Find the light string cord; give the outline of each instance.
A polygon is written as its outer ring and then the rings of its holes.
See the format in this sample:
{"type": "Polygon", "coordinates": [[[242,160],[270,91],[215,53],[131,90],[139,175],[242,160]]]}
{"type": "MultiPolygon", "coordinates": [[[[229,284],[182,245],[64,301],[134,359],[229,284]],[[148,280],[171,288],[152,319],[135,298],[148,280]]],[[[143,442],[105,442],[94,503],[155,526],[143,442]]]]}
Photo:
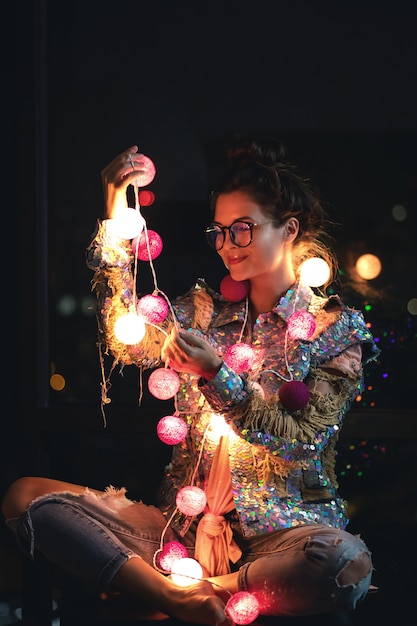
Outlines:
{"type": "MultiPolygon", "coordinates": [[[[164,573],[168,573],[164,570],[160,569],[156,561],[157,555],[162,551],[163,547],[163,541],[166,533],[174,517],[178,511],[178,507],[176,507],[167,522],[161,534],[160,541],[160,546],[158,550],[154,553],[153,558],[153,562],[154,566],[159,572],[164,573]]],[[[200,464],[204,448],[205,440],[210,426],[210,422],[206,427],[202,438],[200,450],[198,458],[191,478],[190,486],[192,486],[194,482],[197,471],[200,464]]],[[[191,576],[188,578],[192,578],[191,576]]],[[[175,402],[176,405],[176,399],[175,402]]]]}
{"type": "MultiPolygon", "coordinates": [[[[284,356],[286,369],[289,375],[289,378],[284,376],[273,369],[265,369],[261,371],[260,378],[265,373],[272,373],[282,380],[286,382],[291,382],[295,379],[292,370],[291,372],[290,365],[288,359],[288,323],[287,325],[284,340],[284,356]]],[[[299,299],[300,282],[298,282],[294,300],[292,315],[296,310],[296,306],[299,299]]],[[[242,327],[241,336],[243,335],[243,329],[242,327]]],[[[246,325],[246,318],[244,323],[246,325]]]]}
{"type": "MultiPolygon", "coordinates": [[[[174,324],[178,327],[178,321],[169,298],[158,286],[157,277],[151,253],[149,242],[149,235],[146,221],[141,214],[139,196],[139,187],[136,181],[133,185],[134,189],[135,204],[135,208],[140,214],[144,221],[143,231],[145,236],[146,245],[151,273],[152,275],[154,287],[154,291],[163,296],[166,301],[172,316],[174,324]]],[[[138,260],[137,256],[138,252],[140,237],[137,237],[135,253],[134,270],[134,296],[133,300],[135,303],[136,297],[136,290],[137,276],[138,260]]],[[[147,321],[146,323],[149,323],[159,330],[166,332],[158,326],[147,321]]],[[[129,154],[131,162],[132,168],[135,169],[133,161],[129,154]]],[[[165,333],[166,337],[167,333],[165,333]]]]}
{"type": "Polygon", "coordinates": [[[243,323],[239,338],[239,343],[242,342],[244,331],[246,327],[248,319],[249,311],[249,300],[248,296],[246,296],[245,305],[245,314],[243,323]]]}

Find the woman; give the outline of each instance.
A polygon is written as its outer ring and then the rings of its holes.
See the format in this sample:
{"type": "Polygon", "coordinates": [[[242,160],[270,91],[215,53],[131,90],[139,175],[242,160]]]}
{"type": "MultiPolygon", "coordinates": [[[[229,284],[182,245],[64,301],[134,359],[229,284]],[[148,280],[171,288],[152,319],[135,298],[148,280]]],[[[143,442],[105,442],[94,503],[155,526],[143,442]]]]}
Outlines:
{"type": "Polygon", "coordinates": [[[88,249],[88,265],[93,269],[101,342],[118,363],[147,368],[163,366],[180,374],[180,386],[175,398],[176,413],[189,425],[185,440],[173,446],[172,461],[166,471],[156,507],[128,500],[123,489],[109,488],[105,493],[45,478],[21,478],[11,485],[3,501],[3,512],[24,550],[36,550],[56,564],[102,589],[117,590],[152,603],[162,611],[183,620],[215,625],[231,619],[224,603],[239,590],[248,591],[256,598],[262,615],[301,615],[353,609],[370,588],[372,569],[371,555],[363,541],[345,530],[348,521],[345,502],[338,496],[335,469],[335,446],[346,411],[363,388],[363,366],[379,354],[360,312],[347,308],[336,295],[327,299],[300,281],[301,263],[310,256],[323,257],[334,269],[334,261],[323,239],[324,212],[317,197],[295,168],[284,161],[284,152],[276,141],[237,141],[229,150],[229,164],[212,196],[213,221],[206,230],[207,241],[218,252],[232,279],[248,288],[241,301],[215,293],[200,279],[185,295],[172,302],[169,315],[159,327],[147,326],[147,336],[136,345],[121,344],[114,332],[115,318],[129,310],[136,294],[132,241],[121,239],[113,225],[118,209],[127,207],[127,189],[144,170],[144,160],[136,145],[124,151],[103,170],[106,212],[88,249]],[[205,580],[186,587],[177,586],[158,565],[157,556],[161,546],[171,541],[181,542],[202,566],[205,580]],[[207,504],[200,514],[184,513],[176,501],[179,490],[191,484],[205,493],[207,504]],[[252,350],[246,367],[229,360],[229,349],[240,343],[252,350]],[[311,325],[308,333],[289,329],[299,312],[311,325]],[[212,415],[222,422],[223,430],[217,435],[212,415]],[[299,390],[288,398],[283,391],[299,390]]]}

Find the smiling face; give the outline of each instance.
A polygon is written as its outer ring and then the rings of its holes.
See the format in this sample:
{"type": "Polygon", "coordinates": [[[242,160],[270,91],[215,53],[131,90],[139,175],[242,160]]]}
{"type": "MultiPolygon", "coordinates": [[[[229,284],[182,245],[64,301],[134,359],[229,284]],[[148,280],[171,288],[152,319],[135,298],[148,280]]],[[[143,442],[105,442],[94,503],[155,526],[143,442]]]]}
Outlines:
{"type": "Polygon", "coordinates": [[[226,194],[220,194],[216,203],[214,218],[214,223],[220,226],[229,226],[237,220],[242,220],[259,225],[252,228],[252,242],[247,247],[240,247],[233,243],[227,229],[223,246],[218,252],[233,279],[238,281],[247,280],[253,280],[261,277],[266,279],[270,277],[274,279],[292,272],[291,249],[293,241],[298,231],[298,221],[293,219],[278,227],[276,223],[271,223],[271,219],[249,195],[241,191],[236,191],[226,194]]]}

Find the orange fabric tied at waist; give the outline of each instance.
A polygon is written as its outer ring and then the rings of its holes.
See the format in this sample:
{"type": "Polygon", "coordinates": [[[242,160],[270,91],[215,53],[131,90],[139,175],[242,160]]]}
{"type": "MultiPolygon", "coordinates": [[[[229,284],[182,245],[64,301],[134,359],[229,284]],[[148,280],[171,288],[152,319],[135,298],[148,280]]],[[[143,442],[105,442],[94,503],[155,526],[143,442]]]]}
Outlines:
{"type": "Polygon", "coordinates": [[[239,559],[242,553],[233,538],[233,533],[229,523],[223,516],[234,508],[232,493],[228,451],[228,436],[221,436],[213,461],[206,491],[207,503],[205,514],[198,524],[196,536],[195,558],[203,568],[204,576],[215,576],[230,573],[230,561],[234,563],[239,559]]]}

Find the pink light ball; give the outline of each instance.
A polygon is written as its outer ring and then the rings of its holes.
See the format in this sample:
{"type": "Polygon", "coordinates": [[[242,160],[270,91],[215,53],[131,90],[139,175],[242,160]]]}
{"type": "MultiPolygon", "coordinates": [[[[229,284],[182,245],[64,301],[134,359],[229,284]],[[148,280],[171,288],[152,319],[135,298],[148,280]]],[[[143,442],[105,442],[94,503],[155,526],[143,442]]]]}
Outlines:
{"type": "Polygon", "coordinates": [[[222,280],[220,284],[220,292],[223,297],[227,300],[231,302],[238,302],[244,299],[248,295],[249,291],[249,281],[237,281],[233,279],[230,275],[226,275],[222,280]]]}
{"type": "Polygon", "coordinates": [[[158,558],[158,564],[161,569],[167,572],[171,572],[174,562],[180,559],[188,557],[188,552],[186,547],[180,543],[175,541],[171,541],[164,545],[163,549],[162,549],[158,558]]]}
{"type": "Polygon", "coordinates": [[[309,312],[304,309],[292,313],[288,320],[287,326],[288,334],[292,339],[308,340],[314,333],[316,328],[316,322],[314,316],[309,312]]]}
{"type": "Polygon", "coordinates": [[[172,398],[178,391],[180,384],[179,375],[173,370],[162,367],[153,371],[148,380],[148,388],[151,394],[158,399],[165,400],[172,398]]]}
{"type": "Polygon", "coordinates": [[[205,492],[201,489],[195,486],[186,486],[179,490],[176,497],[176,504],[178,509],[184,514],[188,516],[192,516],[200,514],[204,510],[207,501],[205,492]]]}
{"type": "Polygon", "coordinates": [[[132,182],[131,184],[135,185],[138,187],[143,187],[149,184],[154,178],[156,174],[156,168],[152,160],[148,157],[144,155],[141,159],[139,163],[142,170],[132,182]]]}
{"type": "Polygon", "coordinates": [[[161,254],[163,247],[162,237],[155,231],[149,230],[146,232],[142,232],[139,237],[133,238],[131,246],[133,252],[139,260],[144,261],[154,260],[161,254]]]}
{"type": "Polygon", "coordinates": [[[240,591],[231,596],[225,606],[225,610],[235,624],[243,626],[249,624],[255,620],[259,615],[260,610],[258,601],[254,595],[245,591],[240,591]]]}
{"type": "Polygon", "coordinates": [[[155,195],[152,191],[148,190],[141,190],[138,195],[139,203],[142,206],[151,206],[153,203],[155,199],[155,195]]]}
{"type": "Polygon", "coordinates": [[[157,434],[160,440],[168,445],[175,445],[182,442],[186,437],[188,429],[187,423],[180,417],[172,415],[168,415],[160,419],[157,425],[157,434]]]}
{"type": "Polygon", "coordinates": [[[297,411],[304,408],[308,404],[310,397],[310,392],[306,384],[301,381],[291,381],[283,384],[279,390],[279,398],[283,406],[290,412],[297,411]]]}
{"type": "Polygon", "coordinates": [[[169,310],[168,304],[164,298],[160,296],[152,294],[148,294],[140,298],[137,305],[137,313],[142,316],[145,321],[152,324],[158,324],[165,320],[168,314],[169,310]]]}
{"type": "Polygon", "coordinates": [[[241,342],[233,345],[227,351],[224,359],[227,365],[239,374],[246,371],[249,371],[253,365],[255,358],[252,347],[245,343],[241,342]]]}

